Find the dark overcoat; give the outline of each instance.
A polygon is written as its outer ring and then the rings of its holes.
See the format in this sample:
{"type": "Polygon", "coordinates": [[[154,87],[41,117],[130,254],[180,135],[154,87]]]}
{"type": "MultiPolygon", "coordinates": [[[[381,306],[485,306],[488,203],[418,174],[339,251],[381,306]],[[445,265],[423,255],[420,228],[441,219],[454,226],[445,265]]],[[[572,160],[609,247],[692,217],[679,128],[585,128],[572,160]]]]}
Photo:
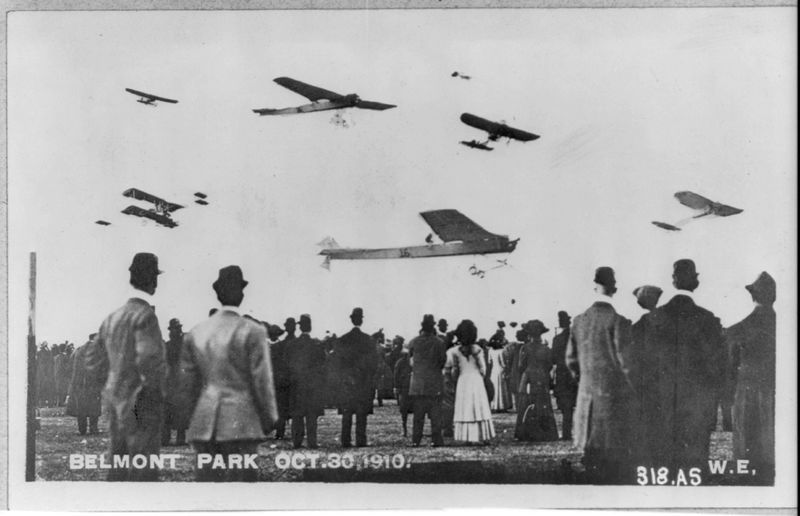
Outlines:
{"type": "Polygon", "coordinates": [[[513,341],[506,345],[503,351],[504,355],[504,360],[507,372],[506,374],[508,389],[516,395],[520,381],[519,354],[523,343],[513,341]]]}
{"type": "Polygon", "coordinates": [[[555,377],[553,392],[560,410],[570,410],[574,408],[577,398],[578,385],[575,379],[570,372],[566,362],[566,357],[567,345],[569,340],[570,330],[567,328],[553,338],[552,349],[552,357],[555,368],[554,378],[555,377]]]}
{"type": "Polygon", "coordinates": [[[631,322],[626,318],[618,315],[610,303],[598,301],[574,319],[567,346],[566,363],[578,383],[574,439],[576,445],[600,461],[625,462],[630,458],[631,434],[630,418],[633,412],[635,400],[630,378],[630,366],[626,359],[626,352],[631,340],[631,322]]]}
{"type": "Polygon", "coordinates": [[[444,342],[437,335],[429,334],[415,337],[409,344],[409,354],[412,362],[412,373],[408,392],[410,396],[441,396],[443,389],[443,376],[442,371],[446,362],[446,351],[444,342]]]}
{"type": "Polygon", "coordinates": [[[306,333],[302,334],[288,343],[285,358],[289,373],[289,416],[318,416],[324,413],[325,364],[326,356],[321,343],[306,333]]]}
{"type": "Polygon", "coordinates": [[[270,344],[270,350],[272,362],[277,405],[280,418],[286,419],[289,418],[290,402],[290,374],[288,364],[286,359],[287,349],[296,337],[288,335],[282,340],[270,344]]]}
{"type": "Polygon", "coordinates": [[[757,306],[750,315],[727,330],[726,338],[731,347],[736,381],[733,416],[733,441],[734,457],[749,460],[769,469],[773,468],[775,463],[775,393],[776,371],[776,316],[772,307],[757,306]]]}
{"type": "Polygon", "coordinates": [[[644,370],[639,377],[645,379],[645,437],[652,463],[673,468],[705,466],[709,455],[710,436],[716,422],[717,395],[726,374],[727,355],[724,346],[720,321],[709,311],[695,304],[692,298],[687,295],[678,294],[667,303],[653,311],[648,318],[643,350],[644,370]]]}
{"type": "Polygon", "coordinates": [[[337,374],[337,380],[339,385],[337,406],[341,410],[348,410],[358,413],[372,413],[375,384],[375,374],[377,366],[377,358],[374,342],[371,337],[356,327],[341,337],[335,342],[332,356],[337,374]]]}
{"type": "Polygon", "coordinates": [[[101,413],[101,396],[102,384],[97,383],[96,380],[87,374],[86,361],[86,353],[89,345],[88,343],[76,350],[73,355],[73,371],[68,391],[69,398],[66,409],[67,415],[78,417],[99,417],[101,413]]]}

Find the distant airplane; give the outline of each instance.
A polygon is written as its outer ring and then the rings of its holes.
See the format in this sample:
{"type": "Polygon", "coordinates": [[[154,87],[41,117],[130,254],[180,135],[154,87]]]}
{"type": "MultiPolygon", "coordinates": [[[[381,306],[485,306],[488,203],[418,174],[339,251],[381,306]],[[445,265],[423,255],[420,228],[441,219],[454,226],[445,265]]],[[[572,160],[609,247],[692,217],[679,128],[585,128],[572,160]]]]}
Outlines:
{"type": "Polygon", "coordinates": [[[741,213],[743,210],[713,201],[690,191],[681,191],[674,194],[675,198],[682,204],[694,210],[703,210],[700,214],[684,219],[672,224],[656,221],[652,221],[653,224],[660,228],[671,231],[680,231],[682,226],[696,219],[707,216],[712,216],[725,217],[741,213]]]}
{"type": "Polygon", "coordinates": [[[103,220],[97,220],[95,223],[99,225],[106,226],[108,226],[112,224],[108,222],[103,220]]]}
{"type": "Polygon", "coordinates": [[[476,116],[469,113],[463,113],[459,119],[465,124],[488,133],[488,138],[485,142],[480,142],[476,140],[468,141],[461,141],[460,143],[469,147],[484,150],[493,150],[486,144],[490,141],[494,142],[503,137],[517,140],[525,142],[538,139],[541,136],[525,131],[511,127],[503,123],[493,122],[476,116]]]}
{"type": "Polygon", "coordinates": [[[451,77],[457,77],[466,80],[470,80],[471,78],[471,76],[465,75],[457,71],[454,71],[451,75],[451,77]]]}
{"type": "Polygon", "coordinates": [[[147,105],[156,106],[155,102],[158,101],[169,103],[178,103],[178,101],[176,100],[166,98],[128,88],[125,88],[126,91],[132,94],[136,95],[140,97],[137,102],[147,105]]]}
{"type": "Polygon", "coordinates": [[[179,226],[171,217],[172,212],[184,207],[170,202],[135,188],[131,188],[123,192],[123,196],[151,203],[155,206],[151,209],[144,209],[134,205],[128,206],[121,213],[150,219],[163,226],[170,228],[179,226]]]}
{"type": "Polygon", "coordinates": [[[252,110],[259,115],[278,115],[304,113],[353,107],[362,109],[379,110],[384,110],[396,107],[395,105],[381,103],[363,100],[356,94],[341,95],[288,77],[280,77],[273,80],[278,84],[309,99],[312,103],[294,107],[275,109],[266,108],[252,110]]]}
{"type": "MultiPolygon", "coordinates": [[[[483,278],[487,272],[496,269],[507,266],[511,266],[508,263],[508,258],[504,259],[500,259],[496,260],[499,265],[490,268],[485,270],[479,269],[474,264],[468,269],[470,274],[480,277],[478,278],[483,278]]],[[[516,301],[512,300],[512,304],[516,301]]]]}
{"type": "Polygon", "coordinates": [[[322,267],[329,268],[330,260],[339,259],[357,260],[362,259],[383,259],[416,258],[482,254],[509,253],[514,251],[519,240],[509,240],[508,236],[490,233],[455,209],[443,209],[419,213],[425,221],[444,243],[405,247],[371,249],[367,248],[342,248],[329,236],[317,245],[325,247],[319,254],[326,257],[322,267]]]}

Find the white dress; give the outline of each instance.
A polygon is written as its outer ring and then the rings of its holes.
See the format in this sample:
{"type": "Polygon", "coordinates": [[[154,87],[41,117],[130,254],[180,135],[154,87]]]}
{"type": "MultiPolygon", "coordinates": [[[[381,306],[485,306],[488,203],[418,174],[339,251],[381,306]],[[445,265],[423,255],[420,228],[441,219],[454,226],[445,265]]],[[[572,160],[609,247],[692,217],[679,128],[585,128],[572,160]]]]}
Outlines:
{"type": "Polygon", "coordinates": [[[495,436],[491,410],[483,380],[483,375],[486,369],[482,351],[479,346],[473,345],[467,358],[460,350],[452,355],[454,362],[452,366],[453,372],[458,374],[456,388],[454,414],[454,440],[469,442],[484,442],[495,436]]]}

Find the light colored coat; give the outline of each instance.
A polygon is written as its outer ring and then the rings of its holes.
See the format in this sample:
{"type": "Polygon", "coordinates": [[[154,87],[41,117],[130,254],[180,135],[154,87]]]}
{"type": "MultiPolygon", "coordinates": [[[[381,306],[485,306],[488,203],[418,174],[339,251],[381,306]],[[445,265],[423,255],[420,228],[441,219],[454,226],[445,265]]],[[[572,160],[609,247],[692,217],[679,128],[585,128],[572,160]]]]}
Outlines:
{"type": "Polygon", "coordinates": [[[181,395],[184,417],[191,416],[187,433],[187,440],[194,442],[258,441],[263,440],[278,418],[271,358],[265,331],[262,326],[233,312],[223,309],[196,326],[185,336],[181,364],[181,395]]]}
{"type": "MultiPolygon", "coordinates": [[[[152,307],[144,299],[130,298],[125,304],[107,317],[102,324],[95,340],[88,345],[86,362],[88,373],[97,383],[104,384],[103,397],[107,408],[116,414],[117,430],[132,431],[138,426],[133,409],[139,394],[145,394],[149,400],[163,400],[166,386],[166,370],[165,351],[158,320],[152,307]]],[[[162,408],[153,406],[159,412],[162,408]]]]}

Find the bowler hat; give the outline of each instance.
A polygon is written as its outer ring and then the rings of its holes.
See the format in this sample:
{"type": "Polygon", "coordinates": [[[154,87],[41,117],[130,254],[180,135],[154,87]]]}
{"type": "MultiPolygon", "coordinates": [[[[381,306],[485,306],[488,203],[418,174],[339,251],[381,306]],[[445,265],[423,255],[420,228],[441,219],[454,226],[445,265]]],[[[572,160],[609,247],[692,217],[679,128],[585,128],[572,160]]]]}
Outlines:
{"type": "Polygon", "coordinates": [[[172,318],[171,320],[170,318],[168,329],[177,328],[181,328],[182,326],[178,318],[172,318]]]}
{"type": "Polygon", "coordinates": [[[274,325],[269,325],[267,331],[269,338],[273,339],[273,340],[278,338],[284,333],[285,333],[283,329],[278,326],[273,324],[274,325]]]}
{"type": "Polygon", "coordinates": [[[128,270],[133,273],[155,272],[157,274],[161,274],[164,272],[158,269],[158,258],[154,253],[141,252],[135,254],[128,270]]]}
{"type": "Polygon", "coordinates": [[[615,287],[616,283],[614,271],[611,267],[601,266],[596,269],[595,273],[594,282],[607,287],[615,287]]]}
{"type": "Polygon", "coordinates": [[[363,309],[359,307],[357,307],[352,310],[350,317],[359,317],[363,318],[363,309]]]}
{"type": "Polygon", "coordinates": [[[681,259],[674,262],[673,269],[673,275],[690,276],[697,276],[695,264],[692,259],[681,259]]]}
{"type": "Polygon", "coordinates": [[[539,320],[531,320],[523,324],[522,329],[529,335],[538,336],[549,331],[549,329],[539,320]]]}
{"type": "Polygon", "coordinates": [[[244,280],[241,268],[236,265],[230,265],[219,270],[218,278],[212,285],[215,290],[219,290],[221,288],[243,288],[247,286],[248,282],[244,280]]]}
{"type": "Polygon", "coordinates": [[[293,317],[289,317],[285,320],[284,327],[284,328],[291,327],[289,326],[293,327],[297,325],[296,321],[293,317]]]}
{"type": "Polygon", "coordinates": [[[651,309],[655,308],[662,293],[662,289],[656,286],[648,285],[637,287],[633,292],[633,294],[637,299],[638,304],[642,307],[647,309],[651,309]]]}
{"type": "Polygon", "coordinates": [[[753,283],[745,287],[752,295],[756,301],[768,303],[774,303],[776,296],[776,281],[764,270],[753,283]]]}
{"type": "Polygon", "coordinates": [[[425,314],[422,319],[421,326],[424,328],[434,328],[436,325],[435,317],[431,314],[425,314]]]}

